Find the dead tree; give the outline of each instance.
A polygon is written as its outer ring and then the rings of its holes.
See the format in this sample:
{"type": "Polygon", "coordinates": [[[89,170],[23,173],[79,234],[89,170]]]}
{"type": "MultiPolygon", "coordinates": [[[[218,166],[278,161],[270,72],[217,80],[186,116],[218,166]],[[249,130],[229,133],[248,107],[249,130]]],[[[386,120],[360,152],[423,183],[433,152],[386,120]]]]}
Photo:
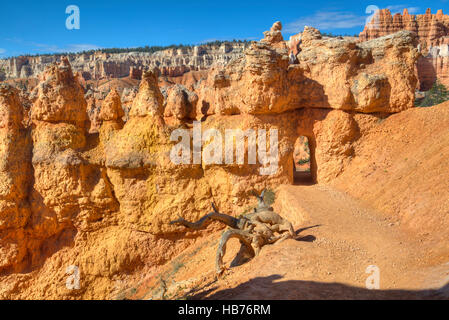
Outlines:
{"type": "Polygon", "coordinates": [[[253,193],[258,200],[258,204],[254,211],[248,214],[243,215],[238,218],[225,214],[219,212],[214,203],[212,203],[213,211],[207,214],[196,222],[190,222],[181,217],[175,221],[171,221],[170,224],[174,224],[181,225],[190,229],[197,230],[203,229],[208,221],[220,221],[230,228],[223,233],[218,248],[216,256],[216,271],[219,275],[224,271],[223,260],[226,250],[226,245],[229,239],[235,238],[239,240],[241,245],[239,252],[231,264],[231,266],[238,265],[255,256],[259,253],[262,246],[284,240],[295,236],[292,224],[273,211],[273,209],[267,205],[264,200],[265,189],[260,195],[253,193]]]}

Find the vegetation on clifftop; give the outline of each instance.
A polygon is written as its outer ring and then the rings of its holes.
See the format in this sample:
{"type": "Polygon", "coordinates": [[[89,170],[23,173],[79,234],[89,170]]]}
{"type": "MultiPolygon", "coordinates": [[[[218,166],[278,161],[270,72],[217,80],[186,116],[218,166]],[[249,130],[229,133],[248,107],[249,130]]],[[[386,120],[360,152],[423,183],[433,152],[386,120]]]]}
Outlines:
{"type": "MultiPolygon", "coordinates": [[[[111,54],[116,53],[142,52],[147,53],[152,53],[169,49],[173,49],[190,48],[197,46],[192,44],[172,44],[174,45],[162,46],[149,46],[129,48],[103,48],[94,50],[90,50],[77,52],[68,52],[50,53],[34,54],[30,54],[20,55],[26,57],[49,56],[67,56],[81,54],[92,54],[97,52],[100,53],[107,53],[111,54]]],[[[202,43],[197,45],[206,46],[219,46],[226,43],[232,44],[241,43],[249,43],[253,41],[247,40],[235,40],[230,41],[223,41],[219,40],[202,43]]]]}

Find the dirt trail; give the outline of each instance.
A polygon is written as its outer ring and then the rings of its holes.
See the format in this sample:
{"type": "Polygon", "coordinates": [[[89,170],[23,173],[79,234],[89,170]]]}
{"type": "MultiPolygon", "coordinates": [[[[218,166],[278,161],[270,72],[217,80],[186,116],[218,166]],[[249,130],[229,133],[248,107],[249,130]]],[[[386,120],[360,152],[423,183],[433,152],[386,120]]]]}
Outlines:
{"type": "MultiPolygon", "coordinates": [[[[182,265],[171,280],[172,292],[177,291],[170,298],[187,297],[197,299],[396,299],[448,298],[447,287],[441,288],[448,280],[449,264],[436,266],[424,258],[430,249],[427,243],[404,232],[399,225],[386,219],[380,214],[363,206],[349,196],[328,186],[315,185],[313,186],[281,186],[278,193],[275,209],[295,223],[298,236],[296,240],[290,239],[283,242],[263,247],[259,256],[240,266],[229,269],[223,278],[215,280],[213,272],[216,244],[220,234],[215,233],[179,258],[182,265]],[[380,290],[367,290],[365,283],[370,274],[365,272],[369,265],[378,266],[380,274],[380,290]]],[[[228,265],[237,251],[238,243],[233,242],[225,257],[225,261],[228,265]]]]}

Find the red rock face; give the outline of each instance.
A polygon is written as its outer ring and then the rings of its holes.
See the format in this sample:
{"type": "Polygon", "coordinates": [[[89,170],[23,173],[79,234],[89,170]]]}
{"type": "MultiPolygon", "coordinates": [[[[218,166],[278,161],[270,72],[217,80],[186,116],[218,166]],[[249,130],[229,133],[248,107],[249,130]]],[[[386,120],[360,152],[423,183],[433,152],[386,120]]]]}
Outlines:
{"type": "Polygon", "coordinates": [[[22,122],[22,107],[19,100],[18,91],[10,86],[1,84],[0,89],[0,178],[1,183],[0,186],[0,272],[20,272],[24,266],[24,262],[27,251],[26,247],[33,240],[26,240],[25,231],[25,226],[30,216],[30,209],[27,199],[27,191],[29,187],[29,179],[26,178],[30,173],[30,144],[26,133],[24,132],[22,122]]]}
{"type": "Polygon", "coordinates": [[[134,67],[130,67],[129,76],[131,79],[140,80],[141,80],[142,76],[142,70],[138,68],[134,67]]]}
{"type": "Polygon", "coordinates": [[[449,15],[444,15],[441,9],[435,14],[431,14],[431,10],[427,9],[426,13],[421,15],[410,15],[407,9],[405,9],[402,15],[398,13],[392,16],[390,11],[387,9],[382,9],[375,15],[370,23],[365,26],[364,30],[360,33],[359,37],[361,41],[369,40],[403,30],[408,30],[417,33],[419,39],[422,44],[427,44],[427,46],[436,46],[445,42],[444,37],[448,36],[449,32],[448,28],[449,24],[449,15]]]}
{"type": "Polygon", "coordinates": [[[398,13],[393,16],[388,9],[382,9],[375,15],[370,23],[365,26],[364,30],[360,33],[359,38],[362,41],[366,41],[403,30],[407,30],[417,33],[420,45],[420,49],[424,56],[418,60],[417,70],[419,81],[418,89],[423,90],[429,90],[437,78],[448,87],[449,85],[449,79],[447,75],[448,63],[447,52],[448,54],[449,32],[449,15],[445,15],[442,10],[438,10],[436,14],[432,14],[430,9],[427,9],[425,14],[419,15],[410,15],[405,8],[402,15],[398,13]]]}

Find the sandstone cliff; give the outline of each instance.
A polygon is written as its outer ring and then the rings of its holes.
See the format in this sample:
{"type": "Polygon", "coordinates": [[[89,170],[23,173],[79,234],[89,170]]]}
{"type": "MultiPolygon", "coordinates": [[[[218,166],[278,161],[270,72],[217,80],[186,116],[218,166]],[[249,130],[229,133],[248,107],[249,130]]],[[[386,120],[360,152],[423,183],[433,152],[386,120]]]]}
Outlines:
{"type": "Polygon", "coordinates": [[[430,9],[427,9],[425,14],[417,15],[410,15],[407,9],[404,9],[403,14],[397,13],[393,17],[388,9],[380,9],[373,17],[372,21],[366,25],[364,29],[359,36],[361,41],[371,40],[378,37],[383,36],[403,30],[406,30],[414,32],[418,35],[420,42],[428,47],[438,45],[447,42],[449,34],[448,30],[449,22],[449,16],[444,14],[442,10],[438,10],[437,14],[432,14],[430,9]]]}

